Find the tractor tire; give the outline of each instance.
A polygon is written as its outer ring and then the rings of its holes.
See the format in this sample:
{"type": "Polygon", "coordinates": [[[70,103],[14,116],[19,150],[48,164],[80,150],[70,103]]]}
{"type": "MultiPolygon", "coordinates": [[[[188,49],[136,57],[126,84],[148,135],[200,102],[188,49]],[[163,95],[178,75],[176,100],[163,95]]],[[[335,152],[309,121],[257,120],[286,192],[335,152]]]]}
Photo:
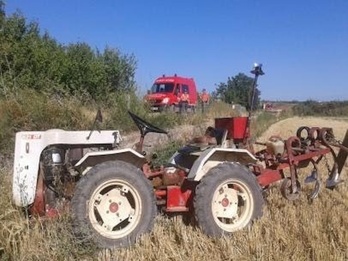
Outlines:
{"type": "Polygon", "coordinates": [[[71,204],[73,223],[73,230],[78,239],[85,243],[94,242],[95,245],[102,248],[113,248],[126,247],[134,244],[140,235],[151,231],[153,227],[156,214],[156,207],[155,198],[151,184],[140,170],[131,164],[121,161],[108,161],[95,166],[78,182],[71,204]]]}
{"type": "Polygon", "coordinates": [[[238,163],[222,163],[212,169],[205,175],[197,186],[194,201],[195,216],[198,224],[206,235],[213,236],[220,236],[224,234],[230,234],[251,224],[253,220],[262,216],[264,201],[261,188],[258,183],[254,175],[245,167],[238,163]]]}

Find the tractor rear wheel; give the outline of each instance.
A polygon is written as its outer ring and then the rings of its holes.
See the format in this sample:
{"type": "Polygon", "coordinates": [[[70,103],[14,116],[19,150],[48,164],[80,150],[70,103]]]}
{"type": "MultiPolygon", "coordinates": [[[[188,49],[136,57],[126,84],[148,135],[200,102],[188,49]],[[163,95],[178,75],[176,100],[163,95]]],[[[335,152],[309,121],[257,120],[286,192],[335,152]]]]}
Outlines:
{"type": "Polygon", "coordinates": [[[194,200],[194,204],[195,214],[198,224],[205,234],[212,236],[220,236],[223,234],[229,234],[247,226],[255,219],[262,216],[262,209],[264,204],[264,200],[262,195],[262,191],[254,175],[245,167],[238,163],[223,163],[211,169],[202,179],[196,188],[196,194],[194,200]]]}
{"type": "Polygon", "coordinates": [[[156,208],[155,199],[152,187],[142,172],[134,166],[128,163],[120,161],[108,161],[95,166],[84,176],[81,179],[77,185],[75,193],[71,203],[72,207],[73,227],[76,235],[83,240],[92,241],[98,246],[104,248],[113,248],[131,246],[141,234],[151,231],[156,214],[156,208]]]}

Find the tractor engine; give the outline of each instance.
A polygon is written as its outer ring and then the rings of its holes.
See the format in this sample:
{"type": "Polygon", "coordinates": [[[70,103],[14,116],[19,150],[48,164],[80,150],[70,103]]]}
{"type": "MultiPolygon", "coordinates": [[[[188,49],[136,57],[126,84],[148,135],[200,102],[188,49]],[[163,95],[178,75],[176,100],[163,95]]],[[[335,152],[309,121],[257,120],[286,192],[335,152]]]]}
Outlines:
{"type": "Polygon", "coordinates": [[[54,186],[58,184],[61,178],[61,176],[63,176],[66,171],[64,164],[65,155],[65,151],[63,149],[56,147],[51,147],[43,151],[41,159],[44,175],[43,179],[44,178],[46,185],[54,186]]]}
{"type": "Polygon", "coordinates": [[[51,211],[53,216],[63,206],[65,201],[71,199],[73,192],[75,184],[75,176],[70,173],[68,165],[70,161],[69,154],[71,154],[70,150],[66,150],[59,147],[54,146],[47,148],[42,152],[40,164],[42,171],[42,199],[44,202],[44,206],[46,213],[51,211]]]}

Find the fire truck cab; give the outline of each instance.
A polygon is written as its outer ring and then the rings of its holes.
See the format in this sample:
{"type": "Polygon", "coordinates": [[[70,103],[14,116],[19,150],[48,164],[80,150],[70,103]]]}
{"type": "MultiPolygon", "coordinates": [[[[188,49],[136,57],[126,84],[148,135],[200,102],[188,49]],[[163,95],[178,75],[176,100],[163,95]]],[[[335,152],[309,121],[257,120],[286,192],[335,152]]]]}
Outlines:
{"type": "Polygon", "coordinates": [[[171,111],[176,111],[178,107],[179,99],[182,93],[187,92],[189,95],[189,100],[188,109],[194,112],[197,105],[197,91],[194,79],[192,78],[188,78],[177,76],[176,74],[173,76],[164,76],[157,78],[148,93],[145,97],[145,99],[150,105],[152,111],[162,111],[166,110],[171,111]]]}

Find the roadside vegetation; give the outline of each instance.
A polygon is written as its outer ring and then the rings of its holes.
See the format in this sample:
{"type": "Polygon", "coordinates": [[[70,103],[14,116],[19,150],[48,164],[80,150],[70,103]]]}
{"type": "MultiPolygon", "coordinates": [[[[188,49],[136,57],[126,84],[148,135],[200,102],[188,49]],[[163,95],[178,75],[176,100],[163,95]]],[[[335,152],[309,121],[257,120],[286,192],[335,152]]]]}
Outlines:
{"type": "Polygon", "coordinates": [[[338,101],[320,102],[312,100],[307,101],[299,103],[298,101],[297,105],[292,108],[294,114],[300,116],[324,116],[337,117],[341,116],[346,117],[348,114],[348,101],[338,101]]]}

